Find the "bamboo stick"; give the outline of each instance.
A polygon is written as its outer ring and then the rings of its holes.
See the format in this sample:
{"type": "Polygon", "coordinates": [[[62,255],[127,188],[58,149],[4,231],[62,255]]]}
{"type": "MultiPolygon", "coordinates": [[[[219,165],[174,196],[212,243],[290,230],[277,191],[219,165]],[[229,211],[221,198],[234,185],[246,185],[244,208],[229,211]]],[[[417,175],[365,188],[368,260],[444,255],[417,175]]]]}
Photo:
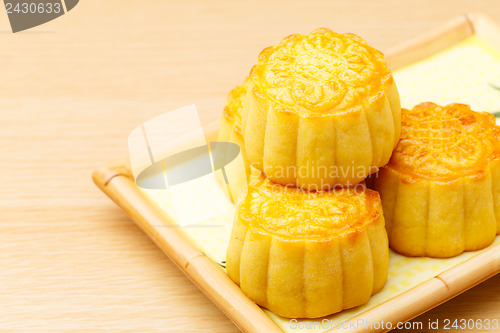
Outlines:
{"type": "Polygon", "coordinates": [[[386,59],[390,69],[394,70],[401,67],[429,56],[438,52],[459,42],[474,33],[474,29],[465,15],[457,18],[437,29],[419,36],[406,42],[402,43],[386,52],[386,59]]]}
{"type": "Polygon", "coordinates": [[[239,287],[231,281],[222,268],[211,260],[190,241],[180,228],[170,228],[166,227],[156,228],[155,225],[175,225],[175,222],[171,219],[147,198],[143,195],[135,184],[126,167],[120,165],[112,167],[106,167],[96,170],[93,174],[93,179],[97,186],[105,193],[133,219],[137,224],[197,287],[208,297],[243,331],[252,333],[267,332],[283,332],[266,314],[263,310],[245,296],[239,287]]]}

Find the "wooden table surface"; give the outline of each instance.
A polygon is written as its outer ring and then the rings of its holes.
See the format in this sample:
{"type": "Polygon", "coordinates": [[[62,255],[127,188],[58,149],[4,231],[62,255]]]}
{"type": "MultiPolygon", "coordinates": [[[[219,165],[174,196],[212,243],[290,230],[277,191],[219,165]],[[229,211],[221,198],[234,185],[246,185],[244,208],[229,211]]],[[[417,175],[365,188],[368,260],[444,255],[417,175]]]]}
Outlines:
{"type": "MultiPolygon", "coordinates": [[[[197,104],[204,124],[219,117],[228,91],[245,77],[261,49],[292,33],[306,33],[317,27],[326,26],[340,32],[353,32],[362,36],[372,45],[383,51],[400,42],[434,28],[466,11],[482,11],[500,23],[500,4],[499,0],[445,1],[431,0],[409,1],[388,0],[370,1],[254,1],[246,3],[223,1],[82,0],[68,15],[23,33],[11,34],[5,11],[0,13],[0,171],[0,331],[86,332],[90,331],[155,332],[165,331],[236,332],[237,328],[192,284],[118,208],[92,184],[91,171],[106,162],[127,157],[127,136],[134,127],[146,120],[170,109],[193,103],[197,104]]],[[[415,319],[427,323],[428,319],[500,318],[500,274],[469,291],[415,319]]]]}

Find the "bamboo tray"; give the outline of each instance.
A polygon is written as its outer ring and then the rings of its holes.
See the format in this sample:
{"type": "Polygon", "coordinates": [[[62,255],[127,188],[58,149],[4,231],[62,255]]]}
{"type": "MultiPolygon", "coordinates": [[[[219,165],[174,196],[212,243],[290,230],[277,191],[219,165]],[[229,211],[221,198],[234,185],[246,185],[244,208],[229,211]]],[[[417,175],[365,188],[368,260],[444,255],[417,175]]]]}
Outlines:
{"type": "MultiPolygon", "coordinates": [[[[236,284],[229,279],[221,266],[204,253],[181,228],[176,227],[176,222],[137,187],[127,163],[118,163],[100,168],[93,173],[93,179],[97,186],[130,216],[138,225],[179,268],[201,290],[244,332],[282,332],[275,316],[262,309],[247,298],[236,284]]],[[[353,321],[360,319],[372,322],[391,322],[394,328],[397,323],[407,321],[452,298],[500,272],[500,235],[493,245],[484,250],[472,254],[457,264],[394,296],[349,318],[353,321]]],[[[500,45],[500,29],[490,19],[480,14],[467,14],[450,22],[437,30],[407,42],[388,52],[386,57],[390,67],[394,71],[408,66],[451,47],[475,35],[487,44],[496,46],[500,45]]],[[[208,141],[214,141],[217,131],[217,122],[203,128],[208,141]]],[[[342,329],[352,332],[364,331],[364,326],[353,329],[342,329]]],[[[373,328],[373,332],[387,330],[373,328]]],[[[331,332],[341,328],[337,327],[327,331],[331,332]]]]}

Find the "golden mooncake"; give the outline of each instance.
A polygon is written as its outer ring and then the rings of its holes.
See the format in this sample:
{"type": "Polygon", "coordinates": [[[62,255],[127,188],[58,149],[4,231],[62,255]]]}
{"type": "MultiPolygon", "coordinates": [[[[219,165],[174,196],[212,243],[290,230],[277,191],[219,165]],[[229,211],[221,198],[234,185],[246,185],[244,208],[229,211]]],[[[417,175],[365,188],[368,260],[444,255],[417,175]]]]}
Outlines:
{"type": "Polygon", "coordinates": [[[423,103],[410,110],[402,109],[402,125],[401,138],[388,165],[370,177],[368,185],[380,193],[390,245],[394,250],[408,256],[451,257],[466,251],[479,250],[489,245],[500,230],[500,128],[495,125],[495,119],[492,114],[473,112],[468,105],[456,104],[441,106],[431,103],[423,103]]]}
{"type": "Polygon", "coordinates": [[[292,318],[315,318],[334,313],[363,304],[385,284],[388,271],[388,243],[380,199],[377,192],[366,189],[364,182],[349,188],[339,188],[329,191],[308,192],[299,188],[279,185],[262,176],[251,181],[246,197],[238,203],[227,253],[226,266],[228,275],[251,300],[281,316],[292,318]]]}
{"type": "Polygon", "coordinates": [[[219,123],[218,142],[231,142],[237,144],[240,148],[244,163],[243,166],[237,163],[234,163],[226,167],[226,172],[230,175],[229,179],[224,179],[222,173],[216,173],[216,178],[223,186],[226,181],[229,188],[226,191],[230,200],[234,203],[238,197],[242,189],[246,186],[251,174],[251,170],[250,165],[247,160],[246,153],[241,130],[241,111],[244,100],[246,96],[246,90],[248,79],[244,83],[234,88],[228,95],[226,103],[219,123]]]}
{"type": "Polygon", "coordinates": [[[339,34],[322,27],[307,35],[290,35],[276,46],[264,49],[259,56],[258,62],[251,70],[246,89],[246,97],[241,110],[241,128],[248,160],[252,165],[261,170],[273,181],[285,185],[293,185],[312,190],[331,188],[336,185],[352,185],[362,181],[369,175],[388,162],[400,135],[400,102],[396,85],[381,52],[371,47],[361,38],[352,34],[339,34]]]}

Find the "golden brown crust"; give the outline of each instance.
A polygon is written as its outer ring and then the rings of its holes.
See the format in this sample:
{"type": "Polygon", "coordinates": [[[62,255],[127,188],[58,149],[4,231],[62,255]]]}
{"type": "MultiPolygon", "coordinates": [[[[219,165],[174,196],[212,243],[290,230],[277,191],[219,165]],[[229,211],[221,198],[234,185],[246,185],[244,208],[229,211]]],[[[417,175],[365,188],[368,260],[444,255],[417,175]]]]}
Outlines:
{"type": "Polygon", "coordinates": [[[402,127],[400,140],[387,167],[393,169],[402,175],[402,180],[409,183],[424,179],[433,179],[445,182],[454,181],[461,177],[474,177],[480,179],[485,176],[490,161],[498,158],[500,150],[500,128],[496,126],[494,117],[490,114],[472,111],[468,105],[460,104],[451,104],[443,107],[427,102],[416,106],[411,110],[402,109],[402,127]]]}
{"type": "Polygon", "coordinates": [[[320,28],[307,35],[298,34],[289,36],[281,41],[276,47],[268,47],[259,54],[259,62],[251,70],[250,77],[255,84],[256,92],[262,94],[272,101],[274,109],[296,113],[302,116],[321,116],[349,112],[353,107],[383,96],[385,82],[391,79],[392,77],[381,52],[367,45],[364,40],[353,34],[338,34],[326,28],[320,28]]]}
{"type": "Polygon", "coordinates": [[[500,128],[496,126],[494,117],[489,114],[471,111],[469,106],[461,104],[452,104],[445,106],[439,106],[433,103],[423,103],[410,110],[402,110],[402,131],[401,138],[391,158],[390,163],[369,180],[370,187],[380,193],[386,220],[386,226],[391,248],[407,256],[425,256],[442,258],[455,256],[465,251],[473,251],[481,249],[492,243],[500,228],[500,166],[498,158],[500,128]]]}
{"type": "Polygon", "coordinates": [[[381,213],[380,199],[377,192],[367,189],[363,183],[349,188],[339,188],[329,191],[319,191],[309,192],[299,188],[279,185],[262,176],[249,185],[248,194],[238,205],[236,218],[246,226],[259,229],[264,232],[276,235],[301,239],[306,238],[326,239],[340,235],[344,235],[350,238],[363,231],[366,226],[379,220],[381,213]]]}
{"type": "Polygon", "coordinates": [[[258,63],[251,70],[247,86],[247,93],[241,113],[242,134],[249,163],[266,174],[272,180],[282,185],[291,185],[310,190],[320,189],[327,190],[339,185],[351,186],[364,180],[367,176],[388,163],[393,150],[399,140],[400,128],[400,102],[396,85],[381,53],[370,47],[360,38],[351,34],[338,34],[323,28],[306,35],[291,35],[274,47],[270,47],[261,52],[258,63]]]}
{"type": "Polygon", "coordinates": [[[229,92],[227,99],[226,104],[223,110],[223,116],[226,120],[234,125],[234,131],[241,135],[241,111],[243,107],[243,101],[245,96],[247,92],[246,85],[246,79],[244,83],[237,86],[229,92]]]}
{"type": "Polygon", "coordinates": [[[318,318],[366,303],[372,295],[383,287],[387,278],[389,258],[387,234],[378,193],[365,189],[364,184],[344,191],[334,190],[328,193],[320,192],[308,193],[299,189],[277,185],[260,177],[250,188],[245,200],[238,205],[226,257],[226,269],[229,276],[251,300],[280,316],[291,318],[318,318]]]}

